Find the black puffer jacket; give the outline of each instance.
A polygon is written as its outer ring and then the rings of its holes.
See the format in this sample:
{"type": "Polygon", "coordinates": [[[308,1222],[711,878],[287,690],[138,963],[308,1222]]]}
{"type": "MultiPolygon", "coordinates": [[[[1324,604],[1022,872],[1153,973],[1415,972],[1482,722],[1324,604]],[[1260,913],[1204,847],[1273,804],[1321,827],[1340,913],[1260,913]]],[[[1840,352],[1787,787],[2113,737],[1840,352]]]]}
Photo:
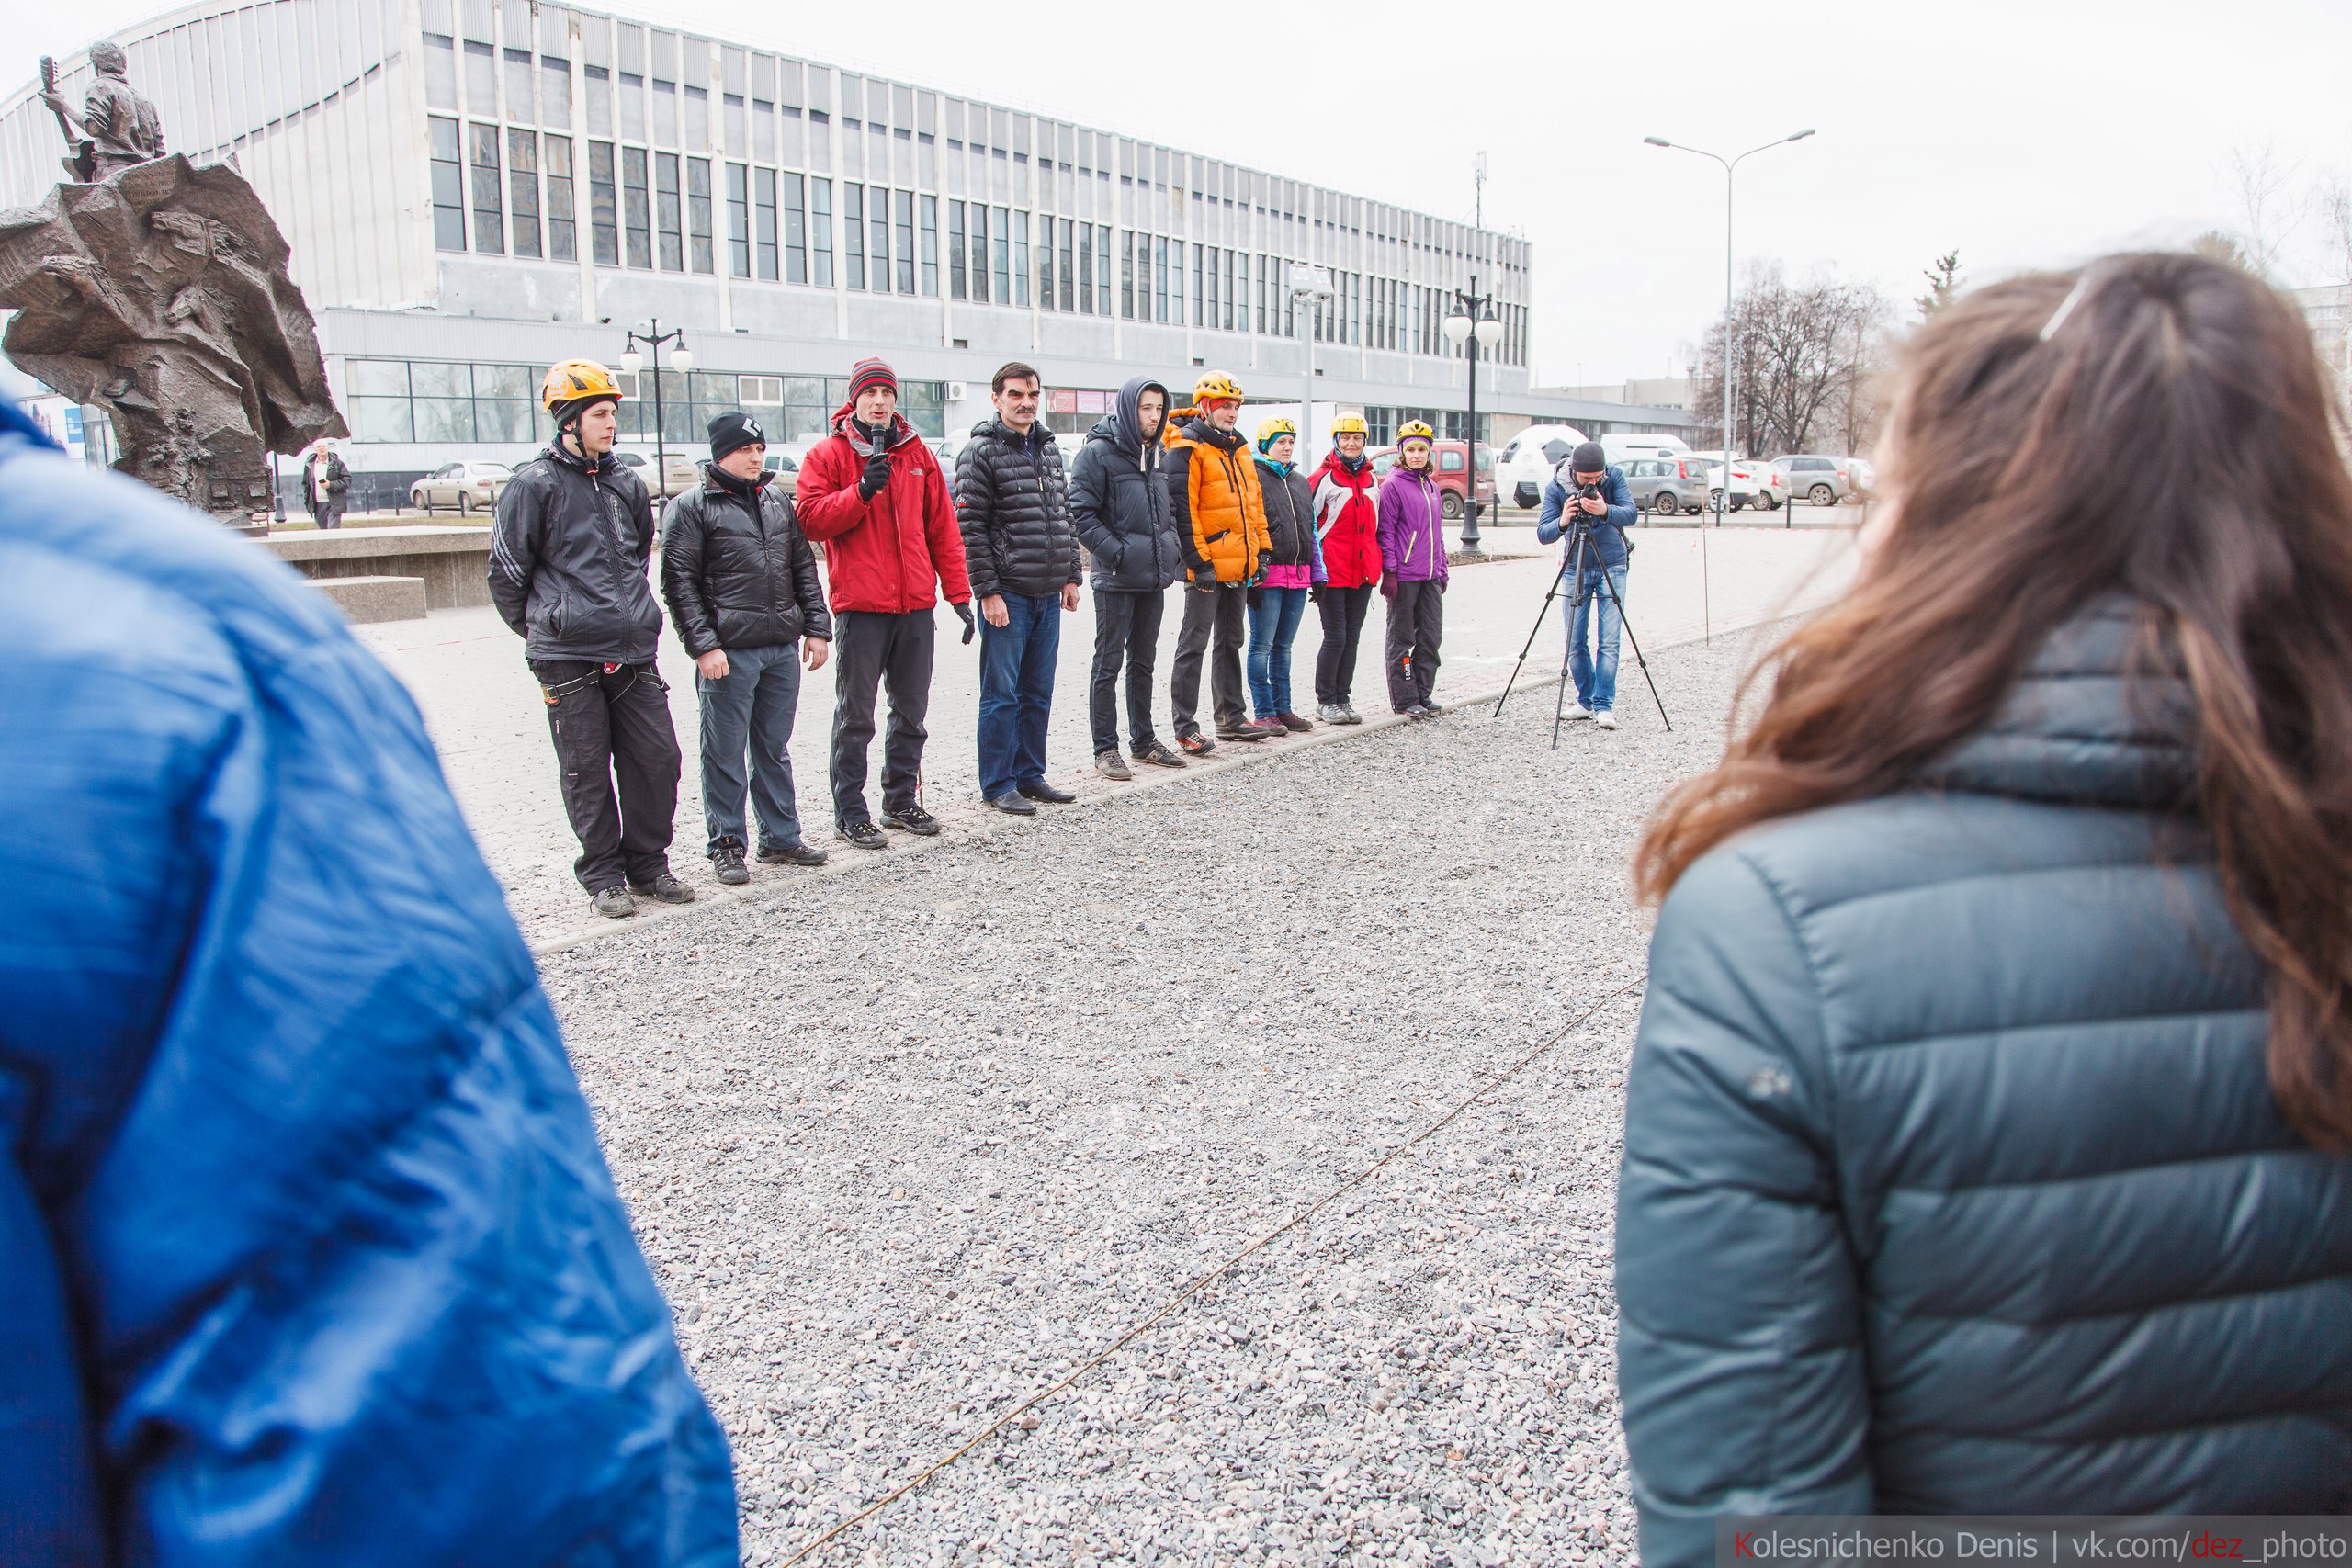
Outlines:
{"type": "Polygon", "coordinates": [[[1097,591],[1153,592],[1170,587],[1183,569],[1167,489],[1157,468],[1161,449],[1156,430],[1149,439],[1142,434],[1137,411],[1145,390],[1159,391],[1165,418],[1167,389],[1150,377],[1134,378],[1118,391],[1115,411],[1094,424],[1070,468],[1069,513],[1074,530],[1091,559],[1091,583],[1097,591]]]}
{"type": "Polygon", "coordinates": [[[661,575],[662,592],[685,650],[696,658],[714,650],[792,645],[804,635],[830,641],[833,633],[813,549],[793,515],[791,501],[763,474],[757,481],[744,481],[712,466],[706,468],[703,486],[672,502],[665,513],[661,575]]]}
{"type": "Polygon", "coordinates": [[[1620,1382],[1645,1568],[1703,1568],[1716,1560],[1715,1518],[1725,1514],[2339,1513],[2352,1508],[2352,1160],[2318,1154],[2288,1125],[2267,1078],[2264,967],[2232,924],[2216,872],[2179,810],[2196,779],[2195,714],[2185,681],[2131,675],[2139,616],[2111,602],[2058,629],[1985,729],[1898,791],[1761,825],[1713,849],[1686,872],[1659,913],[1630,1078],[1616,1235],[1620,1382]]]}
{"type": "Polygon", "coordinates": [[[608,452],[592,465],[559,442],[517,468],[497,504],[487,573],[492,600],[509,626],[526,638],[526,659],[645,663],[654,660],[662,619],[646,572],[655,532],[650,496],[643,483],[608,452]]]}
{"type": "Polygon", "coordinates": [[[1261,458],[1257,466],[1268,531],[1271,566],[1317,565],[1319,560],[1312,492],[1307,480],[1293,464],[1287,470],[1261,458]]]}
{"type": "Polygon", "coordinates": [[[992,594],[1048,595],[1081,580],[1078,547],[1069,518],[1067,482],[1057,445],[1042,424],[1034,426],[1026,441],[1016,435],[998,418],[975,426],[972,438],[957,456],[955,497],[972,592],[976,598],[992,594]]]}

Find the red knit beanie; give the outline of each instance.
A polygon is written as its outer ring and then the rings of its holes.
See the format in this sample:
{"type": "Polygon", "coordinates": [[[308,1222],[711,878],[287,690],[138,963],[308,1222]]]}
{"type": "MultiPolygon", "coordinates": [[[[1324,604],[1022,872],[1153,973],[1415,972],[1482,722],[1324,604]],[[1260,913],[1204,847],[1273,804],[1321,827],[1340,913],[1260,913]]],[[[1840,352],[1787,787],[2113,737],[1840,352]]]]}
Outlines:
{"type": "Polygon", "coordinates": [[[899,389],[898,380],[892,368],[879,357],[870,357],[858,362],[853,367],[848,394],[853,402],[866,387],[878,384],[888,387],[896,397],[899,389]]]}

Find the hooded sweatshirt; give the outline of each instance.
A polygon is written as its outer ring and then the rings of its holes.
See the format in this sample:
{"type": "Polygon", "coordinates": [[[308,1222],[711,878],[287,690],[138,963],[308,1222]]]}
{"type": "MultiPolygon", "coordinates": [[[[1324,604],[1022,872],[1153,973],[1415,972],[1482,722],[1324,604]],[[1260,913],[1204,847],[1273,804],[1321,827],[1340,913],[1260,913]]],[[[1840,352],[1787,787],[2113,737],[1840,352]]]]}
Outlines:
{"type": "Polygon", "coordinates": [[[1162,451],[1157,432],[1147,441],[1140,428],[1139,403],[1146,389],[1161,393],[1164,422],[1170,399],[1162,383],[1138,375],[1118,389],[1114,412],[1095,423],[1070,468],[1069,507],[1071,525],[1091,559],[1091,582],[1097,591],[1157,592],[1171,584],[1184,568],[1168,491],[1160,472],[1162,451]]]}

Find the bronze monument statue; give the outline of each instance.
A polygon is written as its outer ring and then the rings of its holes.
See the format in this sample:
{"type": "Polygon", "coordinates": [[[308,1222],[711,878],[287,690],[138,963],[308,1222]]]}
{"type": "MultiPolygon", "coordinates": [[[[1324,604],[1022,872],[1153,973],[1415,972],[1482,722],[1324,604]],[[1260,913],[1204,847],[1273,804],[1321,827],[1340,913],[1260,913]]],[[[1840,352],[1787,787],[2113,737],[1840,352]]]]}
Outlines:
{"type": "Polygon", "coordinates": [[[0,344],[19,368],[68,396],[108,409],[123,455],[116,467],[206,513],[240,526],[271,507],[270,452],[295,454],[321,437],[348,434],[329,395],[312,318],[288,271],[288,246],[255,193],[231,164],[192,164],[184,154],[166,154],[155,108],[126,81],[123,51],[103,40],[89,51],[96,78],[78,118],[56,91],[53,63],[42,61],[43,95],[69,141],[68,179],[38,207],[0,211],[0,305],[18,309],[0,344]]]}

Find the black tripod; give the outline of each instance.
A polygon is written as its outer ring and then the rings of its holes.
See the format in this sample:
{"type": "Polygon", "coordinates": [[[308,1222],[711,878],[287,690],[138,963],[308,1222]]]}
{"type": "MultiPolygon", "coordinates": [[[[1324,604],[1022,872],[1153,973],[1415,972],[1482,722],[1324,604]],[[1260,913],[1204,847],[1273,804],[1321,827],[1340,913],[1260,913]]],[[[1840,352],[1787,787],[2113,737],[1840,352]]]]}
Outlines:
{"type": "MultiPolygon", "coordinates": [[[[1592,525],[1589,516],[1579,513],[1571,525],[1573,537],[1564,554],[1562,570],[1555,577],[1492,716],[1498,717],[1536,637],[1547,620],[1563,581],[1571,582],[1570,626],[1577,626],[1586,599],[1585,564],[1592,546],[1592,525]]],[[[1602,587],[1616,608],[1622,627],[1668,732],[1672,727],[1614,585],[1605,569],[1600,574],[1602,587]]],[[[1555,750],[1565,718],[1566,694],[1570,683],[1570,660],[1573,649],[1566,637],[1551,748],[1555,750]]]]}

